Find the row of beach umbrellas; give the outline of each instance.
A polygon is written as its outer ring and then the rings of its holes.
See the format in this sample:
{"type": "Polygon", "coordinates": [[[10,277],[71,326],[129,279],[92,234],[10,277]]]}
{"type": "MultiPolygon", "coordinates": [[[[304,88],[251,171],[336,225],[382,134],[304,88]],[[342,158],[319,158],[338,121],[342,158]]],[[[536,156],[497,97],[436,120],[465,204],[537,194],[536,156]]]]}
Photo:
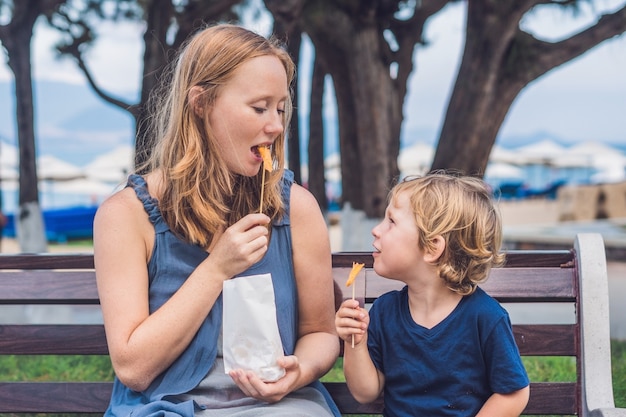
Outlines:
{"type": "MultiPolygon", "coordinates": [[[[524,167],[535,165],[539,165],[557,169],[580,168],[585,168],[596,173],[592,179],[598,182],[617,182],[626,180],[626,156],[621,150],[606,144],[595,141],[582,142],[571,146],[563,146],[549,139],[511,149],[507,149],[497,145],[493,147],[485,174],[485,178],[524,178],[524,167]]],[[[398,159],[399,168],[404,173],[424,173],[429,169],[434,155],[434,146],[423,142],[419,142],[402,150],[398,159]]]]}
{"type": "MultiPolygon", "coordinates": [[[[123,182],[130,171],[133,163],[133,150],[131,146],[121,146],[105,154],[100,155],[83,168],[51,155],[42,155],[37,158],[37,169],[42,191],[53,191],[57,193],[78,194],[82,193],[102,197],[111,193],[123,182]]],[[[13,189],[17,187],[19,172],[18,150],[15,146],[2,142],[0,156],[0,178],[3,189],[13,189]]]]}

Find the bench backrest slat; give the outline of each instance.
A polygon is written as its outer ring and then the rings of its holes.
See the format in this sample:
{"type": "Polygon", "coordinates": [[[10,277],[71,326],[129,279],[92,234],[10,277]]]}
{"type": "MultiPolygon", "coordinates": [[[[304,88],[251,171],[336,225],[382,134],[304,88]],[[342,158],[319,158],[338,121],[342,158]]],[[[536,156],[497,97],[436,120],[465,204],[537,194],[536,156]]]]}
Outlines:
{"type": "Polygon", "coordinates": [[[558,383],[550,382],[544,382],[540,383],[531,383],[531,392],[528,404],[523,414],[528,415],[535,415],[539,414],[546,415],[554,414],[559,415],[574,415],[578,414],[579,395],[577,392],[577,384],[574,382],[562,382],[558,383]]]}
{"type": "MultiPolygon", "coordinates": [[[[516,250],[507,252],[505,268],[524,267],[542,268],[543,267],[556,267],[565,266],[573,262],[574,255],[572,250],[546,250],[536,251],[516,250]]],[[[369,253],[363,252],[335,252],[332,257],[333,266],[338,267],[351,268],[353,262],[364,263],[366,268],[371,268],[373,264],[373,258],[369,253]]]]}
{"type": "Polygon", "coordinates": [[[22,254],[2,255],[0,268],[4,270],[13,269],[22,269],[26,270],[43,269],[94,269],[94,263],[93,254],[87,253],[46,253],[44,254],[22,254]]]}
{"type": "Polygon", "coordinates": [[[69,325],[36,325],[0,325],[0,355],[62,355],[69,354],[92,355],[108,355],[108,350],[104,328],[103,324],[69,325]]]}
{"type": "Polygon", "coordinates": [[[576,356],[578,352],[578,324],[561,324],[527,325],[515,324],[513,327],[515,339],[522,356],[576,356]]]}
{"type": "MultiPolygon", "coordinates": [[[[491,271],[487,280],[479,286],[500,302],[572,302],[576,300],[577,292],[575,270],[571,267],[546,267],[537,269],[527,268],[495,268],[491,271]]],[[[365,267],[365,280],[366,296],[368,302],[389,291],[402,288],[404,284],[400,282],[379,277],[372,269],[365,267]]],[[[344,296],[352,290],[345,287],[345,281],[350,271],[347,267],[334,270],[334,277],[338,284],[344,288],[344,296]]]]}
{"type": "Polygon", "coordinates": [[[22,271],[2,271],[0,284],[2,288],[0,295],[0,304],[99,304],[97,289],[95,281],[95,274],[93,270],[24,270],[22,271]]]}
{"type": "MultiPolygon", "coordinates": [[[[104,355],[108,353],[104,328],[100,323],[89,325],[0,325],[0,354],[30,355],[35,354],[83,354],[104,355]]],[[[566,325],[514,325],[514,335],[522,356],[576,356],[576,344],[577,324],[566,325]]]]}

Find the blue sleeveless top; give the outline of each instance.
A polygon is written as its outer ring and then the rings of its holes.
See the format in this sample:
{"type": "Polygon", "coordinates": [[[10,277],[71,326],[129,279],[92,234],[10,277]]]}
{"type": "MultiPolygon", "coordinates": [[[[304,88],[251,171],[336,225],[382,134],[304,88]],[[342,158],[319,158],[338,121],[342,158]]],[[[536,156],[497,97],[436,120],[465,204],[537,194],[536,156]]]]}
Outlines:
{"type": "MultiPolygon", "coordinates": [[[[115,378],[111,400],[105,416],[165,416],[194,416],[194,401],[176,403],[168,401],[167,397],[185,393],[196,387],[212,368],[217,355],[217,347],[222,317],[222,299],[221,294],[186,350],[143,392],[137,392],[128,388],[115,378]]],[[[202,247],[182,241],[168,227],[161,215],[157,200],[151,197],[143,177],[133,174],[128,177],[127,186],[133,188],[144,207],[155,230],[155,241],[151,258],[148,264],[150,313],[154,312],[174,294],[196,268],[209,255],[202,247]]],[[[268,251],[260,261],[240,275],[244,276],[271,272],[275,295],[278,325],[285,355],[293,354],[297,337],[298,316],[297,291],[292,260],[292,250],[289,213],[290,191],[293,180],[293,172],[286,170],[282,182],[282,196],[285,206],[285,215],[272,224],[272,231],[268,251]]],[[[327,391],[318,380],[310,385],[320,391],[337,417],[341,415],[327,391]]]]}

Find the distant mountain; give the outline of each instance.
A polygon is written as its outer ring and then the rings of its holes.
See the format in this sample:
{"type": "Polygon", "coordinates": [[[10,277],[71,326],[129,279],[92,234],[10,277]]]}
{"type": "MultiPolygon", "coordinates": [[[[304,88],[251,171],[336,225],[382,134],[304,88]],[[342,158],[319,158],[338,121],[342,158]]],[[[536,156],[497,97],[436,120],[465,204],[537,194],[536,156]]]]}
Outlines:
{"type": "MultiPolygon", "coordinates": [[[[78,166],[84,166],[99,156],[123,145],[133,145],[134,122],[128,113],[103,101],[86,86],[47,81],[36,83],[34,87],[37,150],[39,155],[50,154],[78,166]]],[[[14,131],[15,127],[13,84],[8,82],[0,82],[0,138],[12,144],[17,145],[14,131]]],[[[498,138],[496,144],[506,148],[513,148],[548,139],[565,146],[572,145],[571,140],[559,137],[549,132],[538,132],[521,137],[506,137],[498,138]]],[[[404,149],[419,142],[433,144],[439,133],[434,125],[403,129],[401,145],[404,149]]],[[[329,120],[325,133],[327,140],[325,151],[326,156],[337,153],[339,149],[337,138],[338,132],[335,120],[329,120]]],[[[304,122],[300,124],[304,140],[307,134],[308,125],[304,122]]],[[[626,152],[626,143],[610,143],[616,147],[626,152]]],[[[130,93],[124,99],[133,103],[135,98],[130,93]]],[[[303,141],[300,149],[307,150],[306,145],[303,141]]],[[[303,154],[302,159],[305,163],[309,159],[303,154]]]]}

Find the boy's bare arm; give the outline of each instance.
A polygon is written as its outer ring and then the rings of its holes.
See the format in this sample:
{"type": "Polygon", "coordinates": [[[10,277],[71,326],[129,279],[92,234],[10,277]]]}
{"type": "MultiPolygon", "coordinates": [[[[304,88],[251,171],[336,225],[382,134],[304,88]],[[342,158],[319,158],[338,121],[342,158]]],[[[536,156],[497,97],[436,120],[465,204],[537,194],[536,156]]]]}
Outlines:
{"type": "Polygon", "coordinates": [[[376,369],[370,357],[367,347],[366,337],[352,349],[350,342],[344,342],[344,372],[349,390],[358,402],[363,403],[370,403],[377,399],[382,391],[384,386],[384,375],[376,369]]]}
{"type": "Polygon", "coordinates": [[[529,386],[509,394],[502,394],[494,393],[483,406],[476,417],[491,417],[495,416],[502,417],[517,417],[522,413],[528,402],[530,393],[529,386]]]}
{"type": "Polygon", "coordinates": [[[344,342],[344,372],[349,390],[359,403],[370,403],[378,398],[384,386],[384,375],[376,369],[369,354],[367,346],[367,327],[369,323],[369,315],[366,309],[360,308],[357,300],[345,300],[337,312],[335,322],[338,335],[344,342]]]}

